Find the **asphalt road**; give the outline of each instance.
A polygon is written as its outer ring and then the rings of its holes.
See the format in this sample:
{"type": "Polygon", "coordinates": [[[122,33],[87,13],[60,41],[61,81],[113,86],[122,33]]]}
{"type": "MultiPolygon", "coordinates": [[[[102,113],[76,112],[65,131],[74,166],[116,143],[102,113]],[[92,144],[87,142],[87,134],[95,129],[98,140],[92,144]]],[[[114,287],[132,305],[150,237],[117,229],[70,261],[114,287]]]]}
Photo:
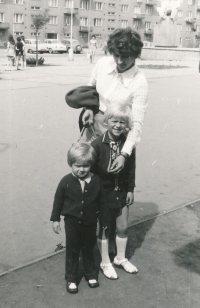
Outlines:
{"type": "MultiPolygon", "coordinates": [[[[80,85],[87,84],[94,64],[90,64],[85,54],[74,56],[74,61],[68,61],[68,55],[48,55],[44,54],[46,67],[28,68],[26,72],[22,71],[5,72],[6,57],[2,56],[1,60],[0,89],[1,97],[0,112],[1,116],[0,127],[1,134],[0,155],[1,216],[0,221],[0,245],[3,249],[0,258],[0,273],[38,258],[54,251],[56,244],[64,240],[64,232],[58,236],[52,232],[49,220],[55,190],[60,178],[70,170],[66,162],[66,152],[78,136],[78,129],[77,124],[79,111],[71,109],[66,105],[64,98],[66,93],[71,89],[80,85]]],[[[135,196],[135,203],[130,212],[130,224],[167,212],[200,198],[200,170],[199,166],[200,148],[198,143],[200,126],[199,115],[199,81],[198,64],[188,63],[189,67],[184,69],[154,70],[143,69],[147,77],[149,85],[148,107],[141,141],[137,149],[137,172],[135,196]]],[[[171,62],[167,64],[179,65],[171,62]]],[[[141,60],[137,62],[145,64],[141,60]]],[[[96,60],[101,56],[97,55],[96,60]]]]}

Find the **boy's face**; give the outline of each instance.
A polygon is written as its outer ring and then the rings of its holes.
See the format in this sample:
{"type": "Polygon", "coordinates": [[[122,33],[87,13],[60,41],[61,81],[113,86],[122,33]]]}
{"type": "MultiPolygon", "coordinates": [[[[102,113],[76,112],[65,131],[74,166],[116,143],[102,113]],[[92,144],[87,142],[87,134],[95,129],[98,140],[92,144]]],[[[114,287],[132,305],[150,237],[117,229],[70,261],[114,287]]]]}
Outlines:
{"type": "Polygon", "coordinates": [[[125,120],[118,118],[117,118],[114,117],[109,119],[107,124],[108,126],[109,137],[114,140],[118,140],[120,136],[125,130],[127,127],[127,122],[125,120]]]}
{"type": "Polygon", "coordinates": [[[74,162],[76,163],[72,164],[72,171],[74,175],[81,179],[82,179],[86,178],[89,173],[91,168],[91,164],[87,163],[82,163],[74,162]]]}

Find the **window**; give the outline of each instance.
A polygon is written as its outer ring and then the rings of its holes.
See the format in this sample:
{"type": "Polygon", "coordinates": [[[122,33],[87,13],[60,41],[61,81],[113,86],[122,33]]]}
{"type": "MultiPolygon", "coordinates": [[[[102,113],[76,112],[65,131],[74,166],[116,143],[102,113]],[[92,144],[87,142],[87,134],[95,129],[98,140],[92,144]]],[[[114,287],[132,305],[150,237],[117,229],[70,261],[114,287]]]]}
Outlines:
{"type": "Polygon", "coordinates": [[[102,36],[102,34],[96,34],[94,35],[98,38],[101,38],[102,36]]]}
{"type": "Polygon", "coordinates": [[[80,25],[83,26],[88,26],[88,18],[82,17],[80,17],[80,25]]]}
{"type": "Polygon", "coordinates": [[[114,28],[108,27],[108,31],[114,31],[116,29],[114,28]]]}
{"type": "Polygon", "coordinates": [[[200,32],[200,25],[198,25],[196,26],[197,32],[200,32]]]}
{"type": "Polygon", "coordinates": [[[0,22],[3,22],[4,20],[4,13],[0,13],[0,22]]]}
{"type": "Polygon", "coordinates": [[[41,7],[33,6],[31,6],[31,10],[41,10],[41,7]]]}
{"type": "Polygon", "coordinates": [[[58,19],[57,16],[49,16],[50,20],[49,18],[49,24],[57,24],[58,23],[58,19]]]}
{"type": "Polygon", "coordinates": [[[183,17],[183,11],[182,10],[178,10],[177,17],[183,17]]]}
{"type": "Polygon", "coordinates": [[[102,19],[100,18],[94,18],[94,26],[102,26],[102,19]]]}
{"type": "Polygon", "coordinates": [[[141,13],[141,7],[139,6],[135,6],[134,9],[134,13],[139,14],[141,13]]]}
{"type": "Polygon", "coordinates": [[[121,27],[124,28],[128,27],[128,20],[121,20],[121,27]]]}
{"type": "Polygon", "coordinates": [[[182,24],[177,24],[179,31],[182,31],[182,24]]]}
{"type": "Polygon", "coordinates": [[[192,5],[192,0],[188,0],[188,5],[192,5]]]}
{"type": "Polygon", "coordinates": [[[116,15],[116,13],[114,12],[108,12],[108,15],[116,15]]]}
{"type": "Polygon", "coordinates": [[[146,14],[148,15],[152,15],[153,11],[153,8],[151,6],[147,6],[146,9],[146,14]]]}
{"type": "Polygon", "coordinates": [[[101,2],[95,2],[95,10],[102,10],[103,8],[103,3],[101,2]]]}
{"type": "Polygon", "coordinates": [[[79,37],[87,37],[87,34],[86,33],[83,33],[79,34],[79,37]]]}
{"type": "MultiPolygon", "coordinates": [[[[3,36],[4,34],[4,32],[2,31],[0,31],[0,36],[3,36]]],[[[0,3],[2,3],[1,1],[0,3]]]]}
{"type": "Polygon", "coordinates": [[[14,14],[14,22],[17,23],[23,23],[23,14],[14,14]]]}
{"type": "Polygon", "coordinates": [[[14,33],[15,36],[19,36],[23,35],[23,32],[14,32],[14,33]]]}
{"type": "Polygon", "coordinates": [[[108,22],[115,22],[115,19],[108,19],[108,22]]]}
{"type": "Polygon", "coordinates": [[[0,0],[0,3],[5,3],[5,0],[0,0]]]}
{"type": "Polygon", "coordinates": [[[14,4],[18,4],[22,5],[23,4],[23,0],[14,0],[13,2],[14,4]]]}
{"type": "Polygon", "coordinates": [[[192,18],[192,12],[190,11],[187,12],[187,17],[190,18],[192,18]]]}
{"type": "Polygon", "coordinates": [[[58,0],[49,0],[49,6],[52,7],[58,7],[58,0]]]}
{"type": "MultiPolygon", "coordinates": [[[[36,36],[36,32],[31,32],[31,36],[36,36]]],[[[37,36],[41,36],[41,33],[39,32],[38,31],[37,36]]]]}
{"type": "Polygon", "coordinates": [[[145,30],[150,30],[151,28],[151,22],[145,22],[145,30]]]}
{"type": "Polygon", "coordinates": [[[186,32],[191,32],[191,26],[192,25],[188,24],[186,26],[186,32]]]}
{"type": "Polygon", "coordinates": [[[133,28],[138,29],[140,29],[140,20],[134,20],[133,27],[133,28]]]}
{"type": "Polygon", "coordinates": [[[200,12],[197,12],[196,18],[199,19],[200,19],[200,12]]]}
{"type": "Polygon", "coordinates": [[[109,3],[109,7],[116,7],[116,4],[114,3],[109,3]]]}
{"type": "Polygon", "coordinates": [[[83,0],[82,0],[80,4],[80,9],[87,9],[88,11],[89,7],[89,1],[83,0]]]}
{"type": "Polygon", "coordinates": [[[128,13],[129,11],[129,6],[127,5],[122,5],[121,7],[121,11],[125,13],[128,13]]]}
{"type": "Polygon", "coordinates": [[[71,15],[66,15],[65,22],[66,25],[71,25],[71,15]]]}
{"type": "Polygon", "coordinates": [[[65,0],[65,7],[68,8],[73,8],[74,7],[74,3],[73,2],[75,1],[71,0],[65,0]]]}

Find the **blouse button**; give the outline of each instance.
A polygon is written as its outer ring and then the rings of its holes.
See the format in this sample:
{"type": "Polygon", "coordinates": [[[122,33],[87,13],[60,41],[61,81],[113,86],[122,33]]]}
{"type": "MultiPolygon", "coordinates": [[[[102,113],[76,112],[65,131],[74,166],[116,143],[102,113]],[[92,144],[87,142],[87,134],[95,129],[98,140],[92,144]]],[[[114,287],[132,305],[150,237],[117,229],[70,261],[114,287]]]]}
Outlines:
{"type": "Polygon", "coordinates": [[[116,199],[117,200],[119,200],[118,196],[116,199]]]}
{"type": "Polygon", "coordinates": [[[84,212],[80,212],[81,216],[83,213],[84,212]]]}
{"type": "Polygon", "coordinates": [[[85,201],[82,201],[82,205],[84,202],[85,201]]]}

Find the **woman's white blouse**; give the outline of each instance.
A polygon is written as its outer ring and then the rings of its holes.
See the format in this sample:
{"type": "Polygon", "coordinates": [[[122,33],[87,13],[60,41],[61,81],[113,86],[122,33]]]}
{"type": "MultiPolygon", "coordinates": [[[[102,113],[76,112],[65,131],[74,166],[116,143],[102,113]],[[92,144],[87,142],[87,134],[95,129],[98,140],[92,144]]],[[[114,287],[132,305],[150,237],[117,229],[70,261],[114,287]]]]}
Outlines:
{"type": "Polygon", "coordinates": [[[113,57],[102,57],[96,64],[93,70],[89,85],[96,85],[97,92],[99,93],[100,106],[99,108],[102,112],[106,111],[108,105],[112,103],[122,103],[130,105],[132,109],[133,127],[129,132],[126,141],[122,150],[130,155],[133,149],[141,139],[142,126],[147,105],[146,101],[147,101],[148,84],[145,76],[139,69],[136,65],[123,73],[118,73],[116,68],[116,64],[113,57]]]}

